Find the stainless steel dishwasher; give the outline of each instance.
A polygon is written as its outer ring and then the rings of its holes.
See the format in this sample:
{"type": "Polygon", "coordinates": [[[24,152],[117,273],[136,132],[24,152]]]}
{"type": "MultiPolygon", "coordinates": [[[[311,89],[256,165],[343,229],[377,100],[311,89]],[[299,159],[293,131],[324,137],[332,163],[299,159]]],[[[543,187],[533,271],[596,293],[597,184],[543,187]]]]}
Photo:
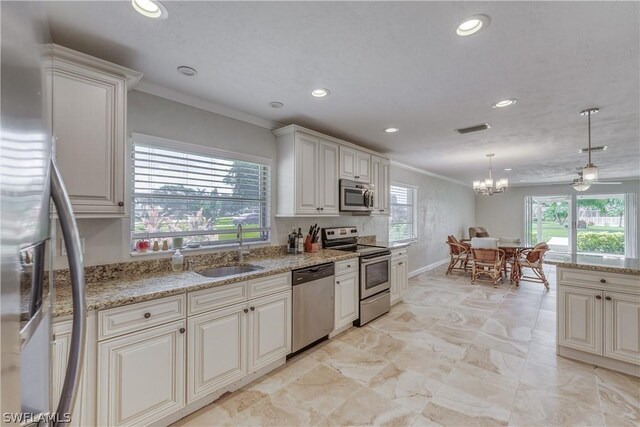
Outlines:
{"type": "Polygon", "coordinates": [[[327,336],[334,329],[334,263],[329,263],[292,271],[293,316],[292,335],[292,352],[294,353],[327,336]]]}

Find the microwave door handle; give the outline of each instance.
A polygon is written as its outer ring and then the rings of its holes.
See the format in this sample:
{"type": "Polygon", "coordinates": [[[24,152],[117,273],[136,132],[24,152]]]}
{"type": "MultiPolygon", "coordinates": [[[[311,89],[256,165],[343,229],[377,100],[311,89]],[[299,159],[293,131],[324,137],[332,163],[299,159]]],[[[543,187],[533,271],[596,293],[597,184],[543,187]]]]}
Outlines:
{"type": "MultiPolygon", "coordinates": [[[[56,412],[61,415],[72,412],[78,388],[83,363],[86,337],[86,309],[85,282],[82,251],[79,233],[69,197],[58,169],[52,159],[51,166],[51,195],[56,208],[68,256],[69,268],[72,290],[73,314],[69,356],[65,377],[60,398],[56,412]]],[[[53,427],[62,427],[63,423],[57,421],[53,427]]]]}

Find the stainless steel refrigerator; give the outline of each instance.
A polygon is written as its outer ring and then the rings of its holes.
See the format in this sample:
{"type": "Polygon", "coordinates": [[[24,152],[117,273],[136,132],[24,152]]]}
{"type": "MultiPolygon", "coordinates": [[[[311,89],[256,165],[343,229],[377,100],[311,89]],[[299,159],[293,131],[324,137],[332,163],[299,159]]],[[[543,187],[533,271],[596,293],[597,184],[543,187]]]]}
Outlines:
{"type": "Polygon", "coordinates": [[[50,40],[46,17],[41,4],[34,2],[15,2],[1,1],[0,5],[1,39],[0,198],[0,283],[1,391],[0,400],[2,425],[30,424],[57,425],[66,421],[72,409],[82,367],[85,331],[84,275],[79,237],[69,198],[53,160],[55,151],[51,109],[52,79],[48,70],[52,63],[46,47],[50,40]],[[50,259],[53,247],[52,231],[59,227],[67,249],[74,305],[73,326],[67,370],[60,398],[50,395],[51,304],[55,291],[50,259]]]}

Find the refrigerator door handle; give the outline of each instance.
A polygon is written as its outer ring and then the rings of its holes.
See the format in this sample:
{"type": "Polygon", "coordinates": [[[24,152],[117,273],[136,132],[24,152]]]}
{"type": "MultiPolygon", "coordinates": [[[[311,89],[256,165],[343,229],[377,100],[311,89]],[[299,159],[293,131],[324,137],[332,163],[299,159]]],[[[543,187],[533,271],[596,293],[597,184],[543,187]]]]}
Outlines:
{"type": "Polygon", "coordinates": [[[30,302],[29,309],[29,317],[31,318],[35,316],[42,304],[44,281],[44,279],[45,242],[42,242],[34,247],[33,260],[32,281],[30,302]]]}
{"type": "MultiPolygon", "coordinates": [[[[73,309],[72,329],[68,362],[61,394],[57,409],[60,420],[64,420],[64,415],[72,411],[77,393],[84,357],[86,334],[86,306],[83,258],[79,233],[69,197],[58,168],[52,159],[51,166],[51,195],[56,208],[68,256],[69,270],[71,280],[73,309]]],[[[60,422],[55,422],[55,426],[64,425],[60,422]]]]}

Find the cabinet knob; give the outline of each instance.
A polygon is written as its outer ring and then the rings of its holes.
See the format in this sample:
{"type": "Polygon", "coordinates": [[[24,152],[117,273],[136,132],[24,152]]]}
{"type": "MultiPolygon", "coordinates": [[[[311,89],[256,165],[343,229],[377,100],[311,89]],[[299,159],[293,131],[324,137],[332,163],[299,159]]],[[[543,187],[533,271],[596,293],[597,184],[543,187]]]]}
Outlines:
{"type": "Polygon", "coordinates": [[[249,310],[246,308],[242,311],[244,311],[244,313],[248,313],[249,310]]]}
{"type": "Polygon", "coordinates": [[[186,329],[183,327],[184,328],[180,328],[179,331],[181,334],[185,333],[186,329]]]}
{"type": "Polygon", "coordinates": [[[347,268],[351,268],[351,265],[347,265],[347,268]]]}
{"type": "Polygon", "coordinates": [[[602,298],[601,295],[596,295],[595,298],[599,300],[602,298]]]}
{"type": "Polygon", "coordinates": [[[608,301],[611,301],[613,299],[609,296],[607,296],[604,298],[608,301]]]}
{"type": "Polygon", "coordinates": [[[340,284],[340,281],[336,281],[336,284],[340,284]]]}
{"type": "Polygon", "coordinates": [[[144,318],[148,319],[149,318],[151,317],[151,313],[147,312],[144,314],[144,318]]]}
{"type": "Polygon", "coordinates": [[[120,207],[123,207],[124,206],[124,202],[123,201],[119,201],[117,205],[120,207]]]}
{"type": "Polygon", "coordinates": [[[324,209],[325,208],[321,207],[320,210],[323,211],[324,209]]]}
{"type": "Polygon", "coordinates": [[[319,211],[320,209],[320,207],[315,208],[319,211]]]}
{"type": "Polygon", "coordinates": [[[403,262],[399,262],[398,265],[403,265],[403,262]]]}
{"type": "Polygon", "coordinates": [[[255,311],[255,307],[250,307],[251,312],[252,311],[255,311]]]}
{"type": "Polygon", "coordinates": [[[600,279],[600,282],[604,284],[605,282],[606,284],[606,279],[600,279]]]}

